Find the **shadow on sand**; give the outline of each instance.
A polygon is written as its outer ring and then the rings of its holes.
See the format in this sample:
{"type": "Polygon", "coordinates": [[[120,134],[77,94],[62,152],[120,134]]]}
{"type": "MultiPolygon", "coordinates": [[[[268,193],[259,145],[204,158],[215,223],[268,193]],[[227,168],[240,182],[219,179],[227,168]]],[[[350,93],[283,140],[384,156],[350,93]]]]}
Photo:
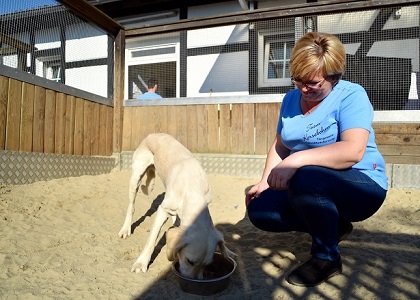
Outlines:
{"type": "MultiPolygon", "coordinates": [[[[238,255],[235,259],[238,265],[227,289],[217,295],[209,296],[198,296],[185,293],[180,289],[175,276],[170,269],[171,264],[168,260],[168,269],[164,274],[155,280],[154,284],[141,294],[137,295],[134,299],[157,299],[156,294],[161,299],[313,299],[414,299],[419,297],[418,279],[420,275],[420,236],[401,233],[385,233],[378,231],[374,232],[365,230],[356,223],[352,234],[344,241],[340,243],[343,265],[343,273],[316,287],[310,288],[298,287],[288,284],[285,279],[291,269],[300,261],[308,258],[311,241],[309,234],[296,232],[282,233],[270,233],[261,231],[252,226],[246,215],[237,224],[217,224],[216,227],[223,233],[227,246],[238,255]]],[[[132,229],[140,226],[146,216],[151,216],[156,210],[163,198],[164,194],[160,194],[153,202],[146,214],[134,223],[132,229]]],[[[153,260],[159,255],[164,255],[160,252],[166,243],[164,234],[157,244],[149,267],[153,267],[153,260]]]]}

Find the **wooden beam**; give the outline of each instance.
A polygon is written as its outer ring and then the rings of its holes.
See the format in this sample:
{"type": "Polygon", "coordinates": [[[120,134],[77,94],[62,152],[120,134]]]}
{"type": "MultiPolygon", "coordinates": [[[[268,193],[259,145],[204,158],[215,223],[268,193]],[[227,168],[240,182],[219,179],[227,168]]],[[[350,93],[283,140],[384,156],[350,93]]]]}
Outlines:
{"type": "Polygon", "coordinates": [[[329,13],[337,13],[349,11],[356,11],[372,9],[378,9],[393,6],[398,6],[419,5],[420,1],[416,0],[407,0],[403,1],[399,0],[372,0],[368,1],[354,0],[335,0],[331,1],[322,1],[314,3],[295,4],[275,8],[259,9],[247,11],[243,11],[231,14],[219,15],[201,18],[187,19],[160,24],[143,26],[135,28],[126,29],[126,38],[156,34],[198,29],[203,28],[231,25],[242,23],[249,23],[253,22],[271,20],[280,18],[304,16],[329,13]]]}
{"type": "Polygon", "coordinates": [[[3,47],[1,48],[0,49],[0,56],[3,56],[14,55],[18,53],[18,50],[16,48],[12,47],[3,47]]]}
{"type": "MultiPolygon", "coordinates": [[[[38,49],[37,48],[33,46],[16,39],[4,34],[0,33],[0,42],[6,43],[8,45],[12,47],[25,53],[29,53],[34,51],[38,49]]],[[[4,52],[3,46],[1,50],[0,48],[0,52],[2,49],[4,52]]],[[[7,52],[11,50],[10,49],[8,51],[4,51],[7,52]]]]}
{"type": "Polygon", "coordinates": [[[118,23],[110,17],[94,6],[90,4],[84,0],[57,0],[82,18],[97,25],[108,33],[115,37],[124,27],[118,23]]]}

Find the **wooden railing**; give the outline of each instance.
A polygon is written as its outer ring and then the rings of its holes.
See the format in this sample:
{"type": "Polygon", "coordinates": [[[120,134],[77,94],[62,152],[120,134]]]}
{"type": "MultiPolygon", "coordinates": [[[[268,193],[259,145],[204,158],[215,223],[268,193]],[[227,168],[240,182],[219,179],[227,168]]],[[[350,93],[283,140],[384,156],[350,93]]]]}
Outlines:
{"type": "Polygon", "coordinates": [[[248,104],[214,104],[192,105],[133,107],[125,107],[124,111],[123,142],[123,150],[134,150],[146,135],[153,132],[165,132],[171,134],[193,152],[200,153],[266,154],[268,147],[272,144],[275,132],[276,124],[273,120],[277,120],[280,103],[250,103],[248,104]]]}
{"type": "MultiPolygon", "coordinates": [[[[212,104],[199,104],[194,100],[193,104],[155,105],[136,106],[132,104],[124,106],[124,113],[122,147],[122,151],[134,151],[144,137],[153,132],[167,132],[175,137],[194,153],[217,153],[232,154],[265,155],[274,140],[281,101],[265,103],[261,102],[248,103],[212,104]]],[[[374,123],[377,144],[387,163],[410,164],[420,164],[420,123],[374,123]]]]}
{"type": "Polygon", "coordinates": [[[374,123],[374,128],[376,136],[376,142],[387,163],[404,164],[411,164],[420,165],[420,123],[416,123],[374,123]]]}
{"type": "MultiPolygon", "coordinates": [[[[10,78],[0,75],[0,150],[82,155],[93,156],[93,155],[110,156],[113,152],[113,107],[10,78]]],[[[271,96],[270,101],[266,102],[241,103],[228,99],[229,103],[181,103],[176,99],[174,105],[125,106],[123,112],[122,151],[133,151],[147,134],[155,132],[167,132],[175,137],[194,153],[213,153],[259,155],[266,154],[274,138],[281,100],[279,96],[271,96]]],[[[391,123],[374,123],[376,141],[387,163],[420,164],[420,123],[391,123]]]]}
{"type": "Polygon", "coordinates": [[[67,94],[0,75],[0,150],[83,155],[98,155],[107,156],[112,155],[113,106],[94,102],[67,94]]]}

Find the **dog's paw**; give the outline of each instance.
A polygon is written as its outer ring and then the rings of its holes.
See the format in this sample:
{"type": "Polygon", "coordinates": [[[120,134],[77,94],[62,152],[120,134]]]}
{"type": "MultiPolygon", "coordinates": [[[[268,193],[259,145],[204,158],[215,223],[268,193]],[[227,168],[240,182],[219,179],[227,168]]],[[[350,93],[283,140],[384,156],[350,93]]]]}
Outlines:
{"type": "Polygon", "coordinates": [[[144,273],[146,273],[148,269],[147,266],[147,264],[144,264],[140,262],[136,261],[133,265],[131,269],[131,272],[140,273],[140,271],[144,273]]]}
{"type": "Polygon", "coordinates": [[[124,239],[130,236],[131,234],[131,228],[128,229],[124,227],[122,228],[121,229],[118,234],[119,237],[124,239]]]}

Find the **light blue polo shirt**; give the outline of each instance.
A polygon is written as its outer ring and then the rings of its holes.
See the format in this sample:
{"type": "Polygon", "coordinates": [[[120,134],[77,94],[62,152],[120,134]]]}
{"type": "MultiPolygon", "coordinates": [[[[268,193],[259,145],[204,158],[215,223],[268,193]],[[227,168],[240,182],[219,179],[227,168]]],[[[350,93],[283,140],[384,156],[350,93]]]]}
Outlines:
{"type": "Polygon", "coordinates": [[[162,98],[159,94],[151,92],[146,92],[142,94],[137,97],[137,99],[160,99],[162,98]]]}
{"type": "Polygon", "coordinates": [[[369,137],[366,151],[361,161],[351,167],[359,170],[367,175],[380,185],[383,189],[388,189],[388,181],[385,171],[385,162],[375,143],[375,135],[372,127],[373,115],[373,108],[365,91],[360,85],[350,82],[344,80],[340,80],[327,97],[319,104],[317,108],[308,115],[304,116],[301,109],[300,104],[301,93],[299,89],[295,89],[287,93],[282,103],[280,113],[280,117],[278,122],[277,131],[281,136],[283,144],[290,149],[292,153],[303,150],[322,146],[330,144],[340,140],[340,133],[345,130],[353,128],[362,128],[369,131],[369,137]]]}

